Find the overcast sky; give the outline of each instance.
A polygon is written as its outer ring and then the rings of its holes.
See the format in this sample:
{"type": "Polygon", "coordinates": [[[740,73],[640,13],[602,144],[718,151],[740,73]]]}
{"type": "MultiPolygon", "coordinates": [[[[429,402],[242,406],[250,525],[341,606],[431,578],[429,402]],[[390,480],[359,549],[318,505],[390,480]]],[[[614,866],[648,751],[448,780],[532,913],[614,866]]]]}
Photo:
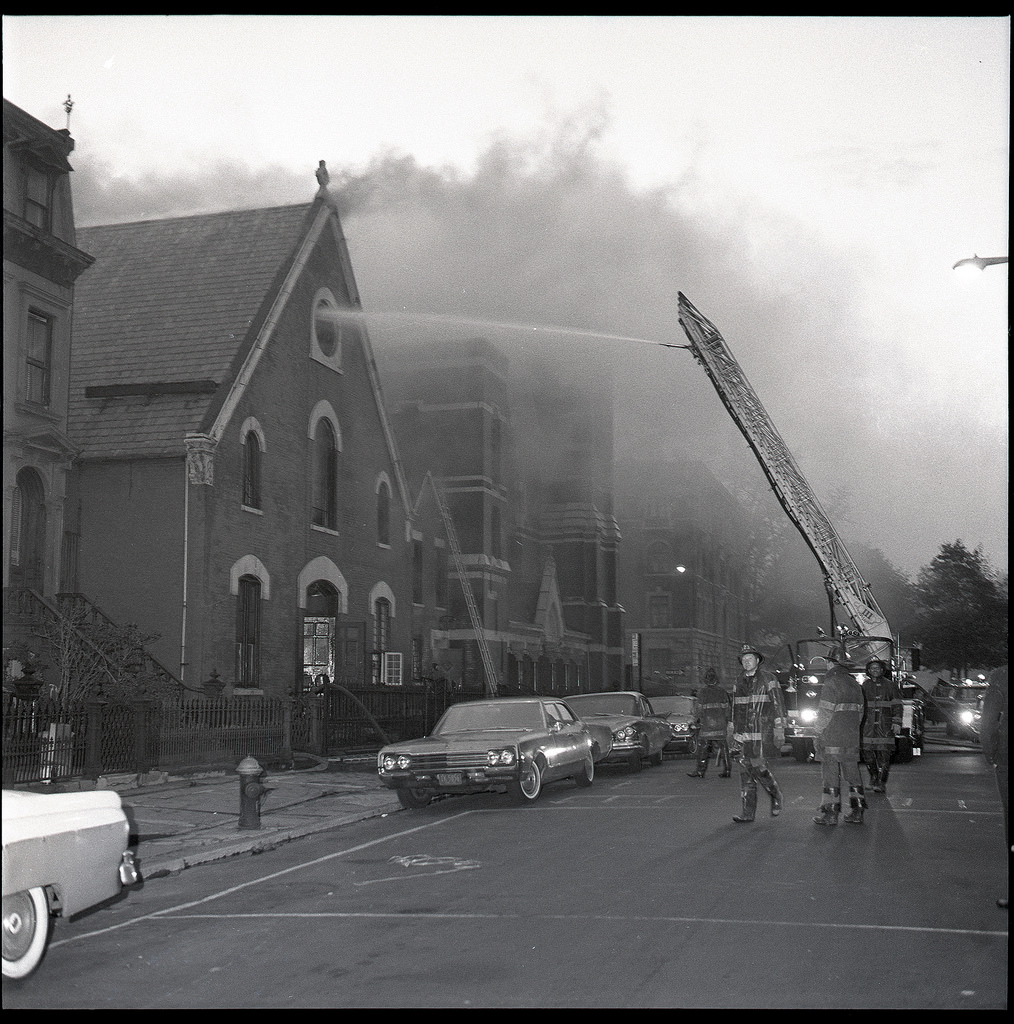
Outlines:
{"type": "Polygon", "coordinates": [[[3,19],[4,96],[50,126],[67,126],[63,102],[70,93],[78,225],[311,200],[318,160],[327,160],[377,353],[422,334],[421,324],[445,333],[487,334],[523,356],[538,350],[538,326],[563,325],[564,370],[580,381],[592,349],[609,352],[619,379],[618,451],[700,456],[723,479],[765,485],[760,471],[702,371],[688,355],[657,343],[687,343],[675,315],[679,290],[718,326],[822,503],[842,512],[842,534],[877,548],[910,575],[956,538],[1007,570],[1007,265],[965,279],[951,268],[963,256],[1007,256],[1009,165],[1009,18],[662,18],[145,16],[7,17],[3,19]]]}

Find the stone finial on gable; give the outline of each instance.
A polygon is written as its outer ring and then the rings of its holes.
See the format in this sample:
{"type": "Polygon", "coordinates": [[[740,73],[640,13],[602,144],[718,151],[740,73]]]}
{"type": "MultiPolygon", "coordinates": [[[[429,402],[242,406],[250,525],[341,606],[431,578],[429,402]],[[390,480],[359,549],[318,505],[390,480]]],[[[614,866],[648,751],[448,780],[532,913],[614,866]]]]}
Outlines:
{"type": "Polygon", "coordinates": [[[324,160],[320,160],[319,165],[315,173],[316,178],[319,184],[318,195],[326,195],[328,192],[328,187],[330,176],[324,160]]]}

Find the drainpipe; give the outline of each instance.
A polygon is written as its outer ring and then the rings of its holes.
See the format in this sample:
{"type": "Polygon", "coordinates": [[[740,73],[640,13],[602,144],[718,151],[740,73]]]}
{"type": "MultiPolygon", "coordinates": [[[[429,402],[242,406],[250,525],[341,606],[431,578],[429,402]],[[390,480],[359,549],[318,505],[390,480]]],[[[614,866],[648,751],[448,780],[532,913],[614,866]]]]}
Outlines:
{"type": "Polygon", "coordinates": [[[180,657],[180,670],[179,677],[182,683],[185,677],[186,661],[187,600],[188,596],[188,554],[189,532],[189,471],[186,457],[184,463],[184,509],[183,542],[182,593],[181,634],[180,657]]]}

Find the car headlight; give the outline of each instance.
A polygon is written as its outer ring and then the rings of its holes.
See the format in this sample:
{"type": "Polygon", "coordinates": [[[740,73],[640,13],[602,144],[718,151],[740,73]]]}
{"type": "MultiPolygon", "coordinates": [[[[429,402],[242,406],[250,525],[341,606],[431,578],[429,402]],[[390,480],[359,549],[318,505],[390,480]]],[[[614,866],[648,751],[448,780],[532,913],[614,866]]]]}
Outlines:
{"type": "Polygon", "coordinates": [[[817,716],[816,711],[810,708],[806,708],[801,711],[800,716],[801,721],[805,723],[811,723],[815,721],[817,716]]]}
{"type": "Polygon", "coordinates": [[[405,754],[397,756],[397,767],[402,770],[405,770],[409,768],[412,762],[410,756],[405,754]]]}
{"type": "Polygon", "coordinates": [[[513,748],[496,748],[487,751],[487,762],[489,766],[506,765],[511,765],[515,763],[516,759],[516,754],[513,748]]]}
{"type": "Polygon", "coordinates": [[[974,720],[973,712],[969,710],[961,711],[960,720],[964,725],[970,725],[974,720]]]}
{"type": "Polygon", "coordinates": [[[617,740],[626,741],[636,738],[636,730],[630,726],[626,726],[616,731],[615,736],[617,740]]]}
{"type": "Polygon", "coordinates": [[[394,755],[385,755],[382,759],[382,766],[384,770],[391,771],[396,767],[397,759],[394,755]]]}

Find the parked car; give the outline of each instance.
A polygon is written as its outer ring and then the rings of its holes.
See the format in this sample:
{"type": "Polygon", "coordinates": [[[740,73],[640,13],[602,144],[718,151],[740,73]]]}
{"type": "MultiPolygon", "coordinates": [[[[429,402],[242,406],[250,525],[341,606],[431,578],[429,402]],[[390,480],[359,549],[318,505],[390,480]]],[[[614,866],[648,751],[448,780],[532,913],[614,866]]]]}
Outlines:
{"type": "Polygon", "coordinates": [[[424,808],[436,795],[504,791],[517,803],[530,804],[538,799],[545,783],[571,777],[579,787],[593,784],[597,746],[593,733],[562,700],[538,697],[494,699],[459,703],[449,707],[428,736],[387,745],[378,753],[378,774],[383,784],[395,791],[404,808],[424,808]]]}
{"type": "Polygon", "coordinates": [[[671,732],[665,716],[657,714],[647,697],[637,691],[608,691],[597,693],[568,695],[567,701],[570,706],[585,723],[607,724],[612,731],[612,750],[603,760],[607,762],[625,762],[632,771],[640,771],[643,758],[654,764],[661,764],[665,747],[671,741],[671,732]]]}
{"type": "Polygon", "coordinates": [[[700,713],[697,698],[683,695],[665,695],[650,698],[652,707],[655,713],[665,717],[670,730],[670,740],[664,749],[665,753],[675,755],[683,753],[695,755],[698,749],[700,722],[700,713]]]}
{"type": "Polygon", "coordinates": [[[122,886],[134,885],[140,879],[129,849],[129,826],[118,794],[111,791],[41,794],[3,789],[2,820],[2,852],[3,978],[25,979],[39,966],[47,950],[55,916],[69,917],[118,895],[122,886]]]}

